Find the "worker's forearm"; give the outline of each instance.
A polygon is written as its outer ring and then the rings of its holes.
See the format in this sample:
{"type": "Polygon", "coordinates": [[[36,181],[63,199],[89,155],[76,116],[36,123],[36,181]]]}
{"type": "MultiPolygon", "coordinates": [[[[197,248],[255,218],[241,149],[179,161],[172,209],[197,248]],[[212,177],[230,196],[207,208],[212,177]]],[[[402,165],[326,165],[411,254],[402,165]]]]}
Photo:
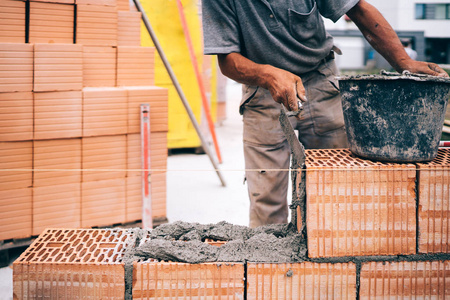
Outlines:
{"type": "Polygon", "coordinates": [[[358,27],[372,47],[384,57],[391,65],[395,69],[400,72],[406,70],[412,61],[405,51],[397,35],[391,26],[376,8],[364,0],[361,0],[355,7],[350,10],[347,14],[358,27]]]}
{"type": "Polygon", "coordinates": [[[290,72],[268,65],[258,64],[246,58],[239,53],[231,53],[218,56],[219,64],[221,70],[224,75],[238,82],[252,86],[259,86],[268,90],[271,94],[274,100],[279,103],[283,103],[289,110],[298,110],[298,98],[305,102],[306,100],[305,90],[300,77],[290,72]]]}

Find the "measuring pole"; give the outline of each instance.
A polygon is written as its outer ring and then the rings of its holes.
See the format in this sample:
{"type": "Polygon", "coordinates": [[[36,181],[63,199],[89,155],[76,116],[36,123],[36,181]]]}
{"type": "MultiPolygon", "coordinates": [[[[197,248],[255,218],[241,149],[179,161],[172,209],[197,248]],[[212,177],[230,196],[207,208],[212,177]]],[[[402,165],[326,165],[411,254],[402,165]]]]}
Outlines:
{"type": "Polygon", "coordinates": [[[141,130],[141,154],[142,184],[142,229],[153,229],[152,218],[152,210],[151,187],[151,174],[150,170],[151,166],[150,153],[150,108],[149,104],[140,104],[141,130]]]}
{"type": "Polygon", "coordinates": [[[213,157],[206,140],[201,132],[200,127],[193,113],[177,79],[165,54],[148,19],[146,14],[139,0],[133,0],[138,11],[141,12],[142,19],[148,32],[159,55],[171,79],[173,84],[176,89],[178,94],[193,125],[200,139],[202,146],[204,150],[208,156],[224,188],[226,185],[225,181],[221,174],[216,162],[213,157]]]}

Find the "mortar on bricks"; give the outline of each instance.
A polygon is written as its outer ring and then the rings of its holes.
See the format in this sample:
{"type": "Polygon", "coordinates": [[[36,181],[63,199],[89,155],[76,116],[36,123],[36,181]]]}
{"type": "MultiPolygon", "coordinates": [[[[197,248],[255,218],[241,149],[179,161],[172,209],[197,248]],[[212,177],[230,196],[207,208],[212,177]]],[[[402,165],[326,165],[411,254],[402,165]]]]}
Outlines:
{"type": "Polygon", "coordinates": [[[350,150],[355,154],[368,159],[393,162],[420,162],[431,161],[436,157],[444,121],[450,87],[450,79],[431,76],[412,74],[405,72],[401,74],[382,71],[380,75],[369,75],[345,76],[338,78],[342,101],[345,123],[350,150]]]}

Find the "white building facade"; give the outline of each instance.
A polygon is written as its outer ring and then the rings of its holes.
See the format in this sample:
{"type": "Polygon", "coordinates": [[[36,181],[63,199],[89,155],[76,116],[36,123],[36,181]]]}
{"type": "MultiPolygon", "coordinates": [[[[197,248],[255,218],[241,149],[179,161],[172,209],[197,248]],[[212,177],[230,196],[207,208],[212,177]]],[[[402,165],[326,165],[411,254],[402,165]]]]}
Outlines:
{"type": "MultiPolygon", "coordinates": [[[[418,51],[418,60],[432,61],[437,63],[446,65],[450,64],[450,0],[365,0],[377,8],[389,22],[401,38],[406,38],[412,40],[412,48],[418,51]]],[[[363,38],[354,23],[343,17],[336,24],[329,20],[325,20],[326,29],[335,37],[335,44],[343,50],[344,55],[337,58],[338,66],[342,69],[359,69],[364,68],[369,60],[374,59],[377,63],[378,67],[386,68],[386,62],[382,60],[378,54],[374,54],[370,46],[363,38]]]]}

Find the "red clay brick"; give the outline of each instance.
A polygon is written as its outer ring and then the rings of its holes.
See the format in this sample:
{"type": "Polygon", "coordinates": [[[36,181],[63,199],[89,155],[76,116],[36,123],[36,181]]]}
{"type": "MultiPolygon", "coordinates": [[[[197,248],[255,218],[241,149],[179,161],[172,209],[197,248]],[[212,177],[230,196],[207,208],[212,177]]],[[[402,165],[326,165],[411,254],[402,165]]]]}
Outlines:
{"type": "Polygon", "coordinates": [[[130,231],[115,229],[111,230],[105,229],[46,229],[33,243],[13,264],[13,295],[19,299],[54,298],[63,299],[123,299],[125,291],[124,282],[124,264],[122,260],[126,248],[133,240],[130,231]]]}
{"type": "Polygon", "coordinates": [[[33,150],[33,141],[28,141],[26,142],[0,142],[0,170],[3,170],[0,173],[0,190],[2,191],[14,189],[20,189],[30,187],[32,186],[33,150]]]}
{"type": "Polygon", "coordinates": [[[117,46],[117,86],[154,86],[154,48],[150,47],[139,47],[117,46]]]}
{"type": "Polygon", "coordinates": [[[0,240],[5,240],[9,239],[30,237],[32,233],[32,188],[23,188],[25,189],[5,190],[0,190],[0,240]]]}
{"type": "Polygon", "coordinates": [[[424,261],[420,262],[414,261],[412,262],[377,262],[363,263],[361,273],[360,299],[447,299],[450,294],[450,261],[424,261]]]}
{"type": "Polygon", "coordinates": [[[34,44],[34,92],[59,91],[81,90],[83,82],[82,61],[82,45],[66,44],[34,44]]]}
{"type": "Polygon", "coordinates": [[[0,43],[25,43],[25,21],[26,17],[25,12],[25,1],[20,1],[2,0],[0,3],[0,43]]]}
{"type": "Polygon", "coordinates": [[[91,136],[114,135],[123,134],[127,133],[127,92],[123,89],[110,87],[108,88],[83,88],[83,137],[91,136]]]}
{"type": "Polygon", "coordinates": [[[336,264],[303,262],[305,263],[281,264],[259,263],[248,263],[247,268],[247,299],[349,299],[356,299],[356,266],[352,263],[344,263],[336,264]]]}
{"type": "Polygon", "coordinates": [[[431,162],[418,164],[419,173],[418,180],[419,204],[418,211],[419,233],[419,252],[424,253],[449,253],[450,249],[449,245],[450,241],[450,149],[439,149],[437,157],[431,162]]]}
{"type": "Polygon", "coordinates": [[[62,184],[81,183],[81,139],[60,139],[56,140],[33,141],[33,164],[34,168],[33,175],[33,187],[41,187],[62,184]]]}
{"type": "Polygon", "coordinates": [[[125,222],[126,202],[125,198],[126,194],[126,181],[124,177],[120,179],[115,179],[96,181],[82,182],[81,222],[81,227],[106,226],[125,222]]]}
{"type": "Polygon", "coordinates": [[[81,227],[81,184],[79,183],[65,184],[54,184],[50,186],[40,187],[33,187],[33,235],[38,235],[47,228],[54,228],[60,226],[64,226],[64,228],[77,228],[81,227]]]}
{"type": "Polygon", "coordinates": [[[15,93],[0,93],[0,141],[18,141],[33,140],[33,92],[17,92],[15,93]]]}
{"type": "Polygon", "coordinates": [[[34,139],[52,139],[71,138],[82,137],[82,95],[81,91],[66,91],[64,92],[52,92],[34,93],[34,139]]]}
{"type": "Polygon", "coordinates": [[[416,169],[414,165],[408,164],[393,164],[374,162],[353,157],[348,149],[335,150],[308,150],[306,155],[307,177],[307,216],[308,252],[310,257],[413,254],[416,250],[416,216],[415,187],[416,169]]]}
{"type": "Polygon", "coordinates": [[[50,43],[73,44],[74,34],[74,5],[61,4],[30,1],[30,16],[29,35],[30,43],[50,43]]]}
{"type": "Polygon", "coordinates": [[[117,53],[116,48],[104,46],[83,46],[83,87],[113,87],[116,83],[116,59],[117,53]]]}
{"type": "Polygon", "coordinates": [[[140,104],[147,103],[150,105],[150,132],[168,132],[168,90],[164,88],[149,86],[141,87],[126,87],[128,94],[128,133],[140,133],[140,104]]]}
{"type": "Polygon", "coordinates": [[[82,166],[83,170],[82,177],[82,181],[85,182],[110,179],[125,178],[126,174],[126,135],[114,135],[112,136],[88,137],[82,139],[82,166]]]}
{"type": "Polygon", "coordinates": [[[77,18],[76,41],[77,44],[97,46],[117,46],[117,10],[115,6],[77,4],[77,18]]]}
{"type": "Polygon", "coordinates": [[[33,53],[34,45],[29,44],[0,43],[0,92],[31,92],[33,89],[33,53]]]}
{"type": "Polygon", "coordinates": [[[118,11],[118,46],[141,46],[141,12],[123,11],[118,11]]]}
{"type": "Polygon", "coordinates": [[[133,273],[133,299],[240,299],[244,299],[244,265],[241,263],[212,263],[192,264],[165,262],[135,262],[133,273]]]}

